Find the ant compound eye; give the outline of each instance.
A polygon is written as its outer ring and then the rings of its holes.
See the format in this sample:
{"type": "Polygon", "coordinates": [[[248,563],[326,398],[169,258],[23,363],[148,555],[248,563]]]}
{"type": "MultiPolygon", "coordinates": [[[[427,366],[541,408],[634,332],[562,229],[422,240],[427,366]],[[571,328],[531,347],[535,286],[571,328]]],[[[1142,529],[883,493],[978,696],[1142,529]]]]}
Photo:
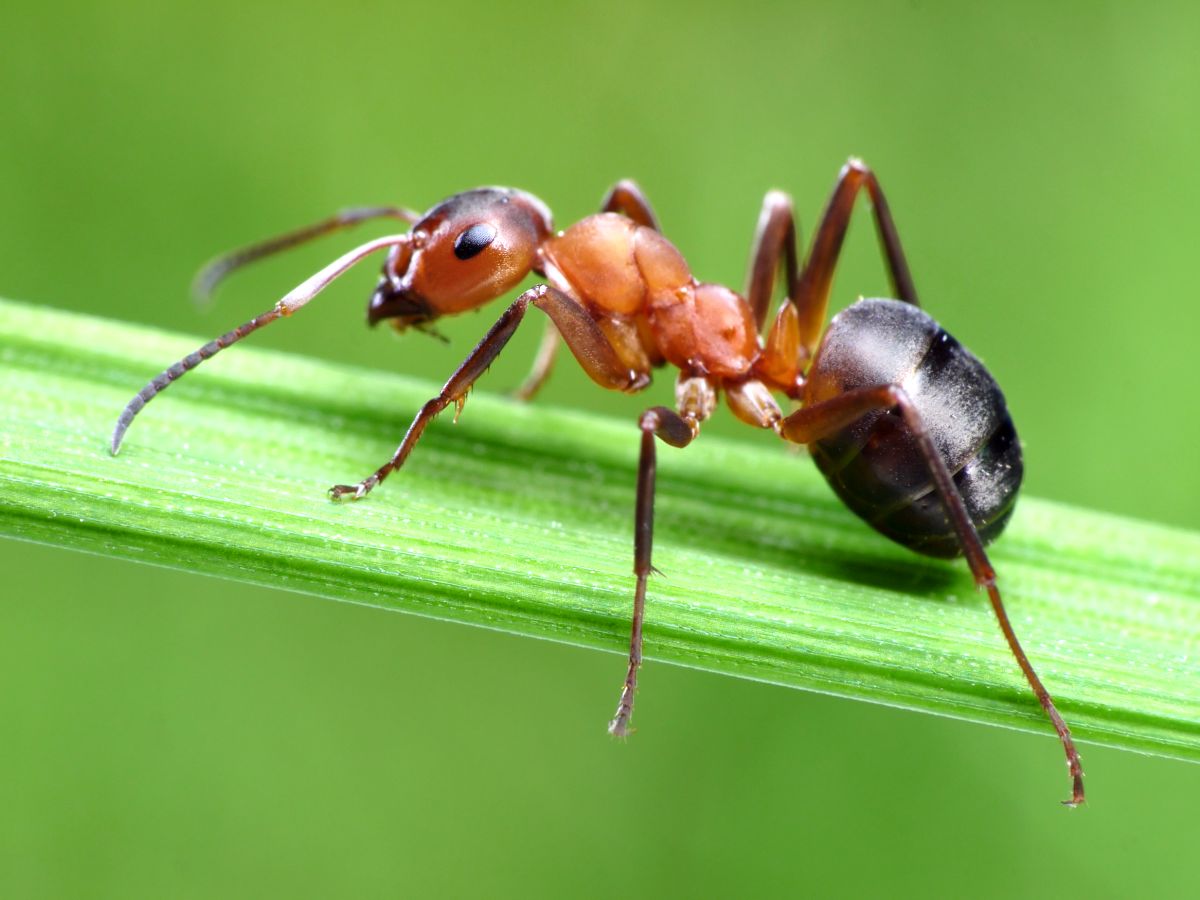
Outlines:
{"type": "Polygon", "coordinates": [[[459,234],[454,243],[454,254],[461,260],[467,260],[477,255],[493,242],[497,234],[496,228],[489,224],[476,224],[459,234]]]}

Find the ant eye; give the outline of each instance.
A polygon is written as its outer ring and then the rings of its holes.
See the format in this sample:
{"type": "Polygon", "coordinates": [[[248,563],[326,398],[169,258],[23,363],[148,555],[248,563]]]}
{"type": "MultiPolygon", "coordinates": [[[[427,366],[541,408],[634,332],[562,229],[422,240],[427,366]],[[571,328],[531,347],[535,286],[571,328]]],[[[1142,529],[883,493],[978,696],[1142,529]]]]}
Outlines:
{"type": "Polygon", "coordinates": [[[465,260],[475,256],[492,243],[497,234],[496,228],[489,224],[476,224],[459,234],[454,243],[454,253],[460,260],[465,260]]]}

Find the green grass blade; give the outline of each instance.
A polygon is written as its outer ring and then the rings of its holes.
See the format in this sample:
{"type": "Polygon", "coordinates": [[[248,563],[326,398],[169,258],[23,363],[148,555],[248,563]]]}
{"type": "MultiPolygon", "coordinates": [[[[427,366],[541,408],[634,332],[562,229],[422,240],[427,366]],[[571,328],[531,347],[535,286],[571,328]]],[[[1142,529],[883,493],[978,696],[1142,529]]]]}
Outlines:
{"type": "MultiPolygon", "coordinates": [[[[107,454],[107,442],[116,414],[147,378],[197,344],[196,339],[13,303],[0,303],[0,534],[624,653],[632,598],[632,516],[637,442],[632,421],[613,421],[475,394],[457,427],[447,417],[434,424],[406,469],[360,504],[334,505],[324,495],[329,484],[358,479],[389,455],[411,415],[435,390],[433,384],[240,346],[167,390],[134,424],[118,459],[107,454]]],[[[842,507],[808,462],[766,442],[760,448],[706,437],[686,451],[660,454],[655,564],[667,575],[651,580],[646,629],[647,658],[848,697],[1052,734],[964,565],[922,559],[880,538],[842,507]]],[[[1025,498],[1009,531],[992,550],[1010,613],[1031,658],[1080,740],[1200,761],[1200,535],[1025,498]]],[[[613,658],[614,700],[623,666],[613,658]]]]}

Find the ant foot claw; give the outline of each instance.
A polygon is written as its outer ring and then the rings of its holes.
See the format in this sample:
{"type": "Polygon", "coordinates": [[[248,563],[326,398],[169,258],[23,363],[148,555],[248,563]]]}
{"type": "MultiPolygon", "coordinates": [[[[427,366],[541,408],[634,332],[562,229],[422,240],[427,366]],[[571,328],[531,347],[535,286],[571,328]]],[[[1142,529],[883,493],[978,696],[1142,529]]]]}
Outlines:
{"type": "Polygon", "coordinates": [[[614,719],[608,725],[608,732],[611,736],[622,739],[626,739],[634,731],[630,726],[630,717],[626,712],[620,711],[614,719]]]}
{"type": "Polygon", "coordinates": [[[331,500],[338,502],[345,500],[358,500],[364,497],[374,487],[378,480],[373,477],[354,485],[336,485],[330,488],[328,492],[331,500]]]}

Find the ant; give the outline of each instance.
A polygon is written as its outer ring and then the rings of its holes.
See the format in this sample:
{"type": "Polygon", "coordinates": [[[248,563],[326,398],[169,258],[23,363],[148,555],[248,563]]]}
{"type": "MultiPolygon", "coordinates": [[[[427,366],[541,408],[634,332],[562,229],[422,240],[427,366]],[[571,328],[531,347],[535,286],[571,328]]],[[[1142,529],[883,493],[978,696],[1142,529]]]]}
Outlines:
{"type": "Polygon", "coordinates": [[[1082,765],[1067,726],[1021,647],[1006,613],[984,545],[1000,535],[1012,513],[1023,472],[1022,451],[1001,390],[983,364],[919,307],[916,291],[885,196],[872,170],[853,158],[842,169],[802,267],[792,200],[781,191],[767,193],[758,222],[745,297],[724,286],[696,281],[680,252],[662,235],[655,212],[636,184],[623,180],[610,190],[600,212],[556,233],[548,207],[530,193],[506,188],[481,188],[454,195],[422,215],[401,207],[359,208],[216,259],[200,272],[195,287],[205,296],[235,268],[326,234],[382,217],[407,221],[412,230],[371,240],[345,254],[284,295],[272,308],[184,357],[149,382],[120,413],[110,446],[115,455],[129,424],[150,399],[199,363],[271,322],[293,314],[364,257],[387,248],[388,255],[366,314],[371,326],[387,319],[397,330],[428,330],[435,319],[479,307],[513,289],[531,272],[545,281],[518,295],[436,395],[419,410],[391,459],[360,483],[330,488],[332,500],[360,500],[403,464],[430,422],[451,404],[460,412],[469,391],[503,349],[532,305],[550,317],[532,371],[517,393],[529,400],[549,376],[561,340],[597,385],[632,394],[648,386],[652,369],[668,364],[678,369],[675,408],[651,407],[641,415],[634,540],[635,592],[627,673],[609,733],[623,737],[629,732],[641,656],[645,596],[651,564],[657,439],[680,449],[694,441],[721,393],[737,419],[809,448],[814,461],[844,503],[878,532],[919,553],[937,557],[964,556],[978,586],[986,591],[1007,643],[1063,744],[1073,785],[1069,807],[1084,802],[1082,765]],[[855,201],[865,189],[897,299],[861,299],[824,324],[832,279],[855,201]],[[767,332],[764,328],[780,268],[785,278],[785,296],[767,332]],[[786,416],[772,394],[779,393],[799,406],[786,416]]]}

